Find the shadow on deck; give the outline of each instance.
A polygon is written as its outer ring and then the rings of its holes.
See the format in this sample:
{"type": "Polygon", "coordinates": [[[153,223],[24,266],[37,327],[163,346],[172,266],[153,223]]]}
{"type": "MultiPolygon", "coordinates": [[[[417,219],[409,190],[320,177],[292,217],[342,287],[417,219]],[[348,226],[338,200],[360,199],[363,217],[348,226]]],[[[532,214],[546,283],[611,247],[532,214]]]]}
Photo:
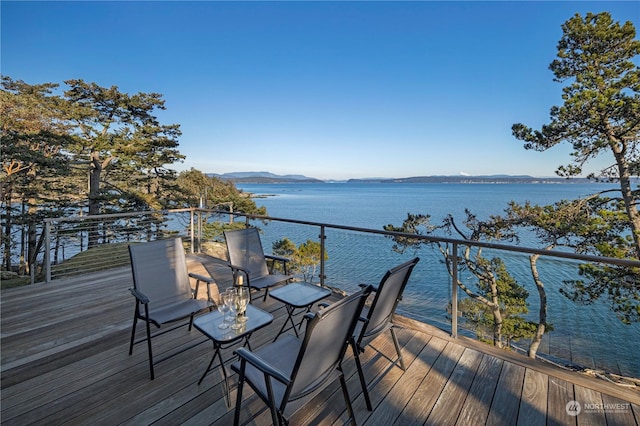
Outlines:
{"type": "MultiPolygon", "coordinates": [[[[1,301],[1,423],[8,425],[46,424],[158,424],[224,425],[232,423],[233,413],[224,403],[219,369],[211,372],[199,386],[197,382],[213,354],[211,345],[196,329],[172,332],[154,340],[154,352],[160,356],[199,341],[204,343],[156,365],[156,380],[149,380],[147,353],[142,345],[137,345],[132,356],[128,356],[128,344],[134,301],[128,290],[132,283],[129,269],[125,268],[3,291],[1,301]]],[[[356,375],[353,357],[348,350],[344,366],[358,424],[378,425],[449,424],[613,424],[636,425],[640,423],[640,393],[507,352],[464,338],[452,339],[444,331],[400,316],[396,321],[402,328],[398,334],[407,366],[406,373],[397,368],[388,369],[387,359],[369,348],[362,358],[370,385],[374,411],[367,412],[356,375]],[[578,401],[581,411],[577,415],[566,408],[578,407],[570,401],[578,401]]],[[[322,394],[292,420],[292,424],[341,424],[346,417],[341,393],[337,384],[322,394]]],[[[273,324],[255,334],[251,341],[254,349],[271,340],[284,321],[285,312],[281,304],[270,298],[263,304],[261,298],[255,304],[275,315],[273,324]]],[[[246,388],[241,419],[252,424],[270,424],[270,416],[256,396],[246,388]]],[[[224,288],[231,282],[228,270],[215,261],[209,265],[224,288]]],[[[390,338],[382,337],[374,342],[376,348],[389,355],[394,352],[390,338]]],[[[190,256],[190,267],[196,272],[204,272],[198,256],[190,256]]],[[[231,349],[224,352],[225,360],[231,356],[231,349]]]]}

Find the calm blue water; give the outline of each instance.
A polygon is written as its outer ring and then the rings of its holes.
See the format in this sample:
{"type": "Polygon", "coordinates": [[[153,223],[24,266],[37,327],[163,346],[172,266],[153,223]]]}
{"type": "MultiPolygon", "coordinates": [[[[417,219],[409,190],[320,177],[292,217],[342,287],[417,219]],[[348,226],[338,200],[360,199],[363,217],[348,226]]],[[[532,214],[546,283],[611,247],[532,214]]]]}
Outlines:
{"type": "MultiPolygon", "coordinates": [[[[400,225],[408,213],[430,214],[434,223],[439,223],[444,216],[450,213],[460,220],[464,217],[464,209],[468,208],[481,219],[503,212],[509,201],[547,205],[563,199],[571,199],[612,187],[604,184],[398,184],[364,183],[324,183],[320,184],[281,184],[237,185],[241,190],[270,197],[254,199],[258,205],[267,207],[269,216],[375,229],[380,230],[386,224],[400,225]]],[[[562,281],[576,276],[576,262],[544,259],[539,261],[539,269],[547,291],[548,303],[548,320],[555,328],[545,339],[540,351],[591,368],[602,368],[615,373],[640,377],[640,356],[636,348],[640,332],[640,324],[623,325],[603,302],[588,306],[576,305],[559,294],[562,281]]],[[[378,282],[385,270],[416,255],[422,259],[416,268],[399,309],[405,314],[450,331],[446,309],[451,296],[451,281],[441,261],[442,255],[433,248],[424,247],[417,252],[398,254],[391,249],[392,241],[381,236],[366,236],[348,231],[328,230],[326,244],[329,259],[326,266],[327,283],[351,292],[362,282],[378,282]]],[[[267,225],[258,224],[264,229],[263,242],[268,252],[273,241],[286,237],[298,244],[309,239],[318,241],[318,228],[272,222],[267,225]]],[[[529,292],[530,318],[536,320],[538,307],[538,294],[530,277],[528,259],[525,255],[495,252],[507,263],[510,271],[529,292]]],[[[537,247],[534,238],[525,236],[521,245],[537,247]]],[[[472,284],[471,277],[462,277],[472,284]]]]}

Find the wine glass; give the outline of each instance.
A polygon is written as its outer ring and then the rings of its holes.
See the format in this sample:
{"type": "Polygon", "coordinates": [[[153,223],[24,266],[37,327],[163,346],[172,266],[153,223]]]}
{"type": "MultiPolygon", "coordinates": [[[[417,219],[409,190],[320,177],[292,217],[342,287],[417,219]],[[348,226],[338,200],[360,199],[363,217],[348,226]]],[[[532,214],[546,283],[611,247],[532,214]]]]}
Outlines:
{"type": "Polygon", "coordinates": [[[224,298],[225,294],[224,292],[220,294],[220,298],[219,302],[217,306],[217,310],[223,315],[223,321],[217,327],[221,329],[225,329],[229,328],[229,324],[227,320],[227,313],[230,311],[229,306],[226,302],[225,297],[224,298]]]}
{"type": "Polygon", "coordinates": [[[230,327],[237,331],[243,329],[245,319],[243,319],[242,315],[245,311],[248,300],[248,293],[244,292],[242,287],[235,290],[234,297],[234,304],[231,310],[236,314],[236,319],[235,323],[230,327]]]}
{"type": "Polygon", "coordinates": [[[249,302],[250,298],[249,289],[246,287],[239,287],[237,291],[237,297],[238,313],[241,321],[247,321],[246,312],[246,307],[249,302]]]}
{"type": "Polygon", "coordinates": [[[230,319],[226,321],[230,325],[235,322],[233,318],[235,317],[237,311],[236,308],[236,292],[234,288],[229,288],[224,292],[224,296],[225,303],[228,307],[231,314],[230,319]]]}

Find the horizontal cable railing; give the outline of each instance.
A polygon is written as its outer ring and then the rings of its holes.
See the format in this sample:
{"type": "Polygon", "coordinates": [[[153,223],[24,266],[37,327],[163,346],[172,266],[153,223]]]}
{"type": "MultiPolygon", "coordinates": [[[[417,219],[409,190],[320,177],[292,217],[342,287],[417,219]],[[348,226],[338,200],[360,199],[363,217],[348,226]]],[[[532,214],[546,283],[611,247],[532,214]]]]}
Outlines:
{"type": "Polygon", "coordinates": [[[194,238],[191,234],[193,228],[194,214],[193,208],[172,210],[70,217],[64,218],[51,218],[45,220],[45,244],[44,261],[45,281],[49,282],[54,279],[66,276],[125,266],[129,264],[128,244],[143,241],[147,241],[174,236],[181,236],[189,245],[194,238]]]}
{"type": "MultiPolygon", "coordinates": [[[[270,252],[274,242],[287,237],[297,245],[309,240],[319,242],[327,258],[321,257],[311,281],[347,292],[353,292],[361,282],[377,284],[386,270],[418,254],[421,259],[412,276],[399,309],[402,314],[450,331],[454,338],[459,333],[491,341],[490,331],[478,327],[470,327],[468,319],[474,315],[465,307],[469,296],[459,288],[458,283],[473,285],[474,277],[460,267],[458,247],[482,248],[485,257],[500,257],[519,280],[527,281],[529,312],[525,315],[532,323],[537,321],[540,304],[538,295],[530,277],[530,255],[539,255],[538,267],[548,295],[548,322],[553,324],[553,331],[546,334],[537,352],[552,359],[567,360],[596,369],[614,370],[624,375],[640,376],[640,358],[625,356],[636,351],[633,346],[640,328],[637,324],[623,325],[603,302],[594,307],[578,305],[559,294],[563,282],[575,276],[579,265],[585,263],[640,268],[640,260],[609,258],[567,252],[432,236],[422,236],[342,225],[204,209],[184,209],[138,213],[50,219],[46,222],[48,250],[44,253],[47,282],[67,275],[129,265],[127,244],[180,235],[190,252],[209,252],[211,247],[225,245],[219,230],[229,225],[230,219],[260,228],[265,252],[270,252]],[[425,243],[418,248],[402,253],[393,250],[393,238],[405,238],[425,243]],[[622,355],[616,360],[605,344],[597,354],[593,347],[594,335],[600,338],[607,336],[622,355]],[[449,251],[445,256],[437,245],[449,244],[449,251]],[[616,334],[609,329],[616,326],[616,334]]],[[[527,342],[513,340],[512,347],[526,350],[527,342]]]]}

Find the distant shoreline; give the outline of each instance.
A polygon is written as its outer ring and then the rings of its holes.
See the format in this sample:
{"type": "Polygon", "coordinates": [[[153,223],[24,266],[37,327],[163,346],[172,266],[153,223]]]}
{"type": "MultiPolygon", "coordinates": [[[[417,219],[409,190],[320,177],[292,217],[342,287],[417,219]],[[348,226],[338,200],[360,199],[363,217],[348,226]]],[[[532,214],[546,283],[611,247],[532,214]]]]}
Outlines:
{"type": "MultiPolygon", "coordinates": [[[[611,184],[612,182],[592,180],[580,177],[571,178],[553,177],[536,177],[528,175],[507,175],[503,174],[487,175],[440,175],[418,176],[399,178],[389,178],[377,177],[342,179],[327,179],[323,180],[302,175],[279,175],[268,172],[236,172],[221,174],[207,173],[207,176],[211,176],[238,184],[262,184],[311,183],[315,184],[332,183],[449,183],[471,184],[475,183],[496,184],[524,184],[559,184],[604,183],[611,184]]],[[[640,177],[635,177],[631,180],[635,184],[640,184],[640,177]]]]}
{"type": "MultiPolygon", "coordinates": [[[[470,177],[435,176],[431,177],[418,177],[386,179],[360,179],[338,180],[330,180],[324,181],[320,180],[263,178],[259,177],[253,177],[230,179],[225,179],[236,184],[327,184],[358,183],[369,184],[373,183],[386,184],[423,184],[427,183],[440,184],[611,184],[614,182],[599,181],[591,180],[584,178],[574,178],[570,179],[560,178],[509,177],[470,177]]],[[[640,179],[634,178],[632,183],[636,184],[640,184],[640,179]]]]}

